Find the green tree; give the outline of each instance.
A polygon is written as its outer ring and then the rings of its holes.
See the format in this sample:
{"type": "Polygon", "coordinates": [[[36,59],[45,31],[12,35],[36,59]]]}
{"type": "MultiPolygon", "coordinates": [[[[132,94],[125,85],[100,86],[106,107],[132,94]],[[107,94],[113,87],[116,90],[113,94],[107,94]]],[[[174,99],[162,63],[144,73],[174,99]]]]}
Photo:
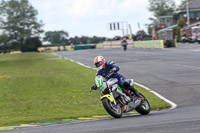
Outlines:
{"type": "Polygon", "coordinates": [[[178,41],[181,41],[181,29],[183,26],[183,20],[181,19],[179,19],[177,23],[176,33],[178,36],[178,41]]]}
{"type": "MultiPolygon", "coordinates": [[[[186,0],[182,0],[180,5],[178,6],[178,10],[182,9],[184,6],[186,9],[186,0]]],[[[188,0],[188,2],[191,2],[193,0],[188,0]]]]}
{"type": "Polygon", "coordinates": [[[31,45],[26,43],[25,43],[27,39],[35,37],[39,37],[41,35],[39,34],[43,32],[42,28],[43,24],[40,20],[38,23],[36,16],[38,15],[37,10],[35,10],[33,6],[30,4],[28,0],[8,0],[10,1],[1,0],[0,5],[0,30],[3,34],[4,37],[7,36],[7,39],[4,39],[7,41],[4,41],[2,46],[7,47],[5,46],[9,46],[10,50],[14,50],[18,49],[21,50],[23,45],[31,45]]]}
{"type": "Polygon", "coordinates": [[[147,35],[145,31],[143,30],[139,30],[136,34],[141,36],[144,37],[147,35]]]}
{"type": "Polygon", "coordinates": [[[148,25],[147,31],[148,29],[148,35],[152,36],[152,31],[153,27],[152,29],[153,25],[148,25]]]}
{"type": "Polygon", "coordinates": [[[68,32],[62,30],[60,31],[49,31],[45,33],[45,37],[44,38],[43,37],[44,41],[48,41],[49,42],[53,45],[64,45],[68,44],[68,39],[67,39],[69,35],[68,32]]]}
{"type": "Polygon", "coordinates": [[[80,41],[81,44],[88,44],[90,42],[90,38],[86,36],[81,36],[79,41],[80,41]]]}
{"type": "Polygon", "coordinates": [[[150,5],[148,9],[149,9],[150,12],[153,12],[154,16],[154,17],[158,18],[156,17],[168,15],[173,15],[174,11],[175,13],[176,7],[175,2],[172,0],[149,0],[150,5]]]}
{"type": "Polygon", "coordinates": [[[76,45],[76,44],[80,44],[80,38],[77,36],[73,37],[72,37],[69,39],[70,43],[76,45]]]}
{"type": "Polygon", "coordinates": [[[39,37],[34,37],[26,39],[25,43],[22,45],[21,50],[22,52],[37,51],[38,47],[41,47],[42,46],[42,42],[40,41],[39,37]]]}
{"type": "Polygon", "coordinates": [[[173,15],[176,10],[176,6],[174,1],[172,0],[149,0],[150,6],[149,4],[148,10],[153,13],[153,17],[151,17],[148,19],[152,22],[149,25],[149,27],[157,23],[157,19],[160,15],[161,16],[173,15]]]}
{"type": "Polygon", "coordinates": [[[3,53],[10,52],[10,46],[8,45],[4,45],[8,40],[9,37],[5,34],[1,34],[3,35],[0,35],[0,54],[2,52],[3,53]]]}
{"type": "Polygon", "coordinates": [[[96,43],[101,43],[107,39],[105,37],[101,37],[93,36],[91,39],[91,43],[98,44],[96,43]]]}
{"type": "Polygon", "coordinates": [[[150,36],[152,31],[152,27],[158,23],[157,20],[158,17],[161,16],[166,16],[170,15],[171,16],[175,13],[176,9],[176,5],[174,1],[175,0],[149,0],[149,5],[148,10],[153,13],[153,17],[151,17],[148,19],[152,22],[150,24],[146,24],[148,28],[148,32],[150,36]]]}
{"type": "Polygon", "coordinates": [[[80,36],[82,37],[74,36],[76,37],[71,38],[73,37],[69,38],[70,45],[71,43],[75,45],[80,44],[92,44],[103,43],[101,42],[105,41],[106,38],[105,37],[101,37],[93,36],[94,37],[80,36]]]}

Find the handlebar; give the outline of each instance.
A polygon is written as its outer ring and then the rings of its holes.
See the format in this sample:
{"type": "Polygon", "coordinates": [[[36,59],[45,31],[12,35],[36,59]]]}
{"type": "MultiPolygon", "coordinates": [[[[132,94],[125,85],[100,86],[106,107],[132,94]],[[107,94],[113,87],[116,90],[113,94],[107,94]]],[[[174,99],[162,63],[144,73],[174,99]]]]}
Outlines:
{"type": "MultiPolygon", "coordinates": [[[[104,76],[105,80],[109,80],[108,79],[114,72],[115,71],[111,71],[105,78],[104,76]]],[[[89,93],[94,89],[90,88],[89,93]]]]}

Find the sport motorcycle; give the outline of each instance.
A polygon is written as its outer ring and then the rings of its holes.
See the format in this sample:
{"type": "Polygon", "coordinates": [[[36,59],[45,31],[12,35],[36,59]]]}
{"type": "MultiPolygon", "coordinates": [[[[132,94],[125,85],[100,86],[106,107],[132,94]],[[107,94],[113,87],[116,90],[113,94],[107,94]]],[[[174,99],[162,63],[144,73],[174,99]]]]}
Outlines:
{"type": "MultiPolygon", "coordinates": [[[[126,113],[132,111],[132,110],[136,110],[139,114],[144,115],[146,115],[150,113],[150,105],[147,99],[140,93],[139,92],[140,96],[138,97],[139,96],[136,97],[131,90],[126,90],[119,85],[118,83],[118,79],[114,78],[108,78],[114,73],[110,73],[105,77],[103,77],[99,75],[95,77],[95,83],[97,87],[97,88],[101,93],[101,100],[103,105],[105,109],[111,116],[115,118],[119,118],[122,117],[122,113],[126,113]]],[[[126,82],[128,82],[132,87],[134,84],[134,83],[133,79],[127,79],[126,82]]],[[[90,93],[92,90],[93,89],[90,89],[90,93]]]]}

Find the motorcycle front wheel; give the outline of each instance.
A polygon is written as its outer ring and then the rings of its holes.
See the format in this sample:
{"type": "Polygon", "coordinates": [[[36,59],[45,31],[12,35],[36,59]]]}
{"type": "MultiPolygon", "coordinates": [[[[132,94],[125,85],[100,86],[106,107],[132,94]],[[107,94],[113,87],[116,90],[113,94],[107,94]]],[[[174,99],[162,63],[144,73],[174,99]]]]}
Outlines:
{"type": "Polygon", "coordinates": [[[116,118],[120,118],[122,115],[122,110],[120,106],[118,105],[116,105],[112,102],[106,98],[104,98],[103,100],[102,98],[102,103],[105,109],[112,117],[116,118]]]}

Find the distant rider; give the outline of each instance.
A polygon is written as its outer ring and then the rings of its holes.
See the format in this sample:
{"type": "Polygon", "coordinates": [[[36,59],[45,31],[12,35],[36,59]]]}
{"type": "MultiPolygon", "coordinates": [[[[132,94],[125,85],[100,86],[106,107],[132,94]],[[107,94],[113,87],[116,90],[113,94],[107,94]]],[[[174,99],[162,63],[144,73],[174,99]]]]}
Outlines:
{"type": "Polygon", "coordinates": [[[127,38],[123,38],[122,42],[121,43],[122,47],[123,46],[125,52],[127,49],[127,47],[128,43],[126,39],[127,38]]]}
{"type": "MultiPolygon", "coordinates": [[[[118,80],[119,85],[123,88],[127,90],[131,90],[131,92],[132,92],[138,97],[140,96],[139,92],[132,86],[127,82],[126,82],[125,78],[121,75],[122,74],[116,73],[120,70],[118,66],[112,61],[110,61],[106,62],[104,57],[102,56],[98,56],[94,58],[94,63],[97,68],[97,71],[96,76],[100,75],[104,77],[105,78],[109,73],[114,72],[108,79],[113,78],[117,78],[118,80]]],[[[91,90],[96,90],[97,88],[96,84],[91,87],[91,90]]]]}

